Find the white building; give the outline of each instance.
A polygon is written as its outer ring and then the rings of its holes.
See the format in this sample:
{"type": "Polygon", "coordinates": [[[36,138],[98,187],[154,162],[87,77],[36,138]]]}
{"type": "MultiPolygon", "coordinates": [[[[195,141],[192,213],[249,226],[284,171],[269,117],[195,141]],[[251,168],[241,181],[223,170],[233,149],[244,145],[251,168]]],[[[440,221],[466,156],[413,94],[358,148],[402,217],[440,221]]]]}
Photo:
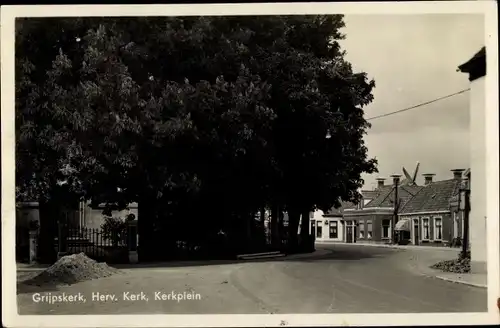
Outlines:
{"type": "Polygon", "coordinates": [[[486,95],[485,88],[486,84],[485,80],[486,72],[486,50],[484,46],[475,56],[459,67],[459,71],[465,73],[469,74],[470,88],[470,136],[471,168],[470,187],[471,191],[470,200],[471,209],[469,217],[469,228],[471,255],[471,271],[475,273],[486,273],[487,250],[486,229],[486,212],[487,208],[486,181],[486,111],[485,103],[486,95]]]}

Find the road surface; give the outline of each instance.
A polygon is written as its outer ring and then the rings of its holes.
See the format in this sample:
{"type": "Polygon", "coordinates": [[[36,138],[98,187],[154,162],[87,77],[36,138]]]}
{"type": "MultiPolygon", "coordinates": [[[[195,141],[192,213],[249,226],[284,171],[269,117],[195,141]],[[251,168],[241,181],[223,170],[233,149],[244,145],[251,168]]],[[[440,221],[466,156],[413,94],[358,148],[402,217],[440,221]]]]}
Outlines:
{"type": "Polygon", "coordinates": [[[24,291],[18,295],[19,314],[201,314],[220,313],[224,314],[305,313],[379,313],[478,312],[486,311],[487,290],[426,277],[412,271],[408,263],[413,255],[411,250],[402,251],[386,248],[341,244],[317,246],[323,250],[322,255],[299,259],[289,259],[285,258],[255,262],[198,265],[182,267],[141,267],[123,270],[123,274],[54,289],[24,291]],[[80,300],[50,304],[46,302],[34,302],[33,295],[37,292],[41,295],[83,294],[85,303],[80,300]]]}

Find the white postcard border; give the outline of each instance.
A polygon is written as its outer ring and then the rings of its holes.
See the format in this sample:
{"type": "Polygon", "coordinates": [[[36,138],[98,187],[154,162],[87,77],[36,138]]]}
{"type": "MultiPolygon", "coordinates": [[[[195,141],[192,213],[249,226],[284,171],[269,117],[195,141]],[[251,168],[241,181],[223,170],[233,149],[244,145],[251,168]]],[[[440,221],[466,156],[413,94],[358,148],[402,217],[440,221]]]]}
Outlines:
{"type": "Polygon", "coordinates": [[[388,14],[484,14],[488,72],[486,79],[487,143],[487,195],[487,218],[499,217],[499,206],[498,103],[498,21],[495,1],[422,1],[417,2],[325,3],[234,4],[140,5],[4,6],[1,10],[1,88],[2,166],[2,309],[5,326],[34,327],[109,327],[120,326],[127,327],[200,326],[332,326],[445,325],[461,325],[494,324],[500,322],[500,314],[496,304],[500,291],[499,277],[500,265],[499,221],[489,219],[487,232],[488,304],[488,313],[348,314],[301,314],[245,315],[111,315],[105,316],[93,315],[71,316],[58,315],[30,316],[19,316],[16,309],[15,236],[15,212],[14,103],[14,17],[109,16],[168,16],[213,15],[339,14],[361,15],[388,14]]]}

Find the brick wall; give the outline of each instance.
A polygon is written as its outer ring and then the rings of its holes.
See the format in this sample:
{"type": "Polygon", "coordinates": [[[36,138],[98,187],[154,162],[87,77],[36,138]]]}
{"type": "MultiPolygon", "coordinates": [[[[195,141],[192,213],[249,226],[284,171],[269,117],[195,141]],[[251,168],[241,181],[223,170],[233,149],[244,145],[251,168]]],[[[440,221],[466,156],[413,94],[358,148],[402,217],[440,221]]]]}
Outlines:
{"type": "MultiPolygon", "coordinates": [[[[411,239],[413,239],[414,229],[415,229],[414,220],[418,220],[418,228],[419,244],[429,246],[442,246],[446,242],[450,242],[453,238],[453,219],[451,213],[446,213],[442,214],[427,214],[408,216],[403,216],[398,219],[411,219],[411,239]],[[442,226],[442,237],[440,241],[435,240],[436,236],[435,232],[435,223],[437,218],[441,218],[442,226]],[[429,240],[424,240],[424,219],[429,219],[429,240]]],[[[461,229],[460,225],[458,229],[461,229]]]]}
{"type": "MultiPolygon", "coordinates": [[[[349,215],[345,216],[344,219],[346,221],[350,220],[355,221],[358,225],[358,233],[357,240],[361,242],[372,242],[376,243],[381,242],[385,242],[389,239],[382,238],[382,226],[383,220],[389,220],[390,223],[393,216],[390,214],[375,214],[377,213],[369,214],[357,215],[354,213],[349,213],[349,215]],[[371,220],[372,226],[372,239],[367,238],[368,236],[368,224],[371,220]],[[365,237],[360,239],[359,232],[360,228],[362,224],[364,225],[365,237]]],[[[389,237],[391,236],[391,232],[389,230],[389,237]]]]}

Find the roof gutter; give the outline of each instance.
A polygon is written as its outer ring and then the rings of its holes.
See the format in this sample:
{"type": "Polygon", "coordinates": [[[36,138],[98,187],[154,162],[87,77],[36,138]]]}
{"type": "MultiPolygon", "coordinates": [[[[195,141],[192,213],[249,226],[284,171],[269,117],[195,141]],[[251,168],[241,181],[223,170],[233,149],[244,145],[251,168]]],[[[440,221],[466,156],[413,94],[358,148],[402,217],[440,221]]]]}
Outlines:
{"type": "Polygon", "coordinates": [[[440,211],[425,211],[417,212],[405,213],[401,213],[398,215],[403,216],[419,215],[436,214],[444,214],[451,213],[451,211],[449,210],[442,210],[440,211]]]}

